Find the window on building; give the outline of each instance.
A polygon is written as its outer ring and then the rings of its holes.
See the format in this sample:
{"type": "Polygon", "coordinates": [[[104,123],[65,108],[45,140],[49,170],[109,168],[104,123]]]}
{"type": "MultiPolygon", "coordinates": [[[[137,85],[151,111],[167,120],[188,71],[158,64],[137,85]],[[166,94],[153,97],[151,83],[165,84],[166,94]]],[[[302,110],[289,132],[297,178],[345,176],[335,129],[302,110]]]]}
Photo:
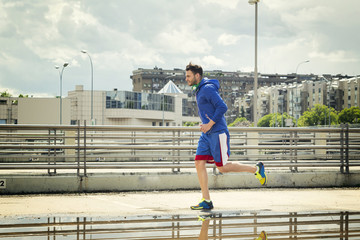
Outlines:
{"type": "Polygon", "coordinates": [[[155,110],[159,111],[161,110],[173,112],[175,111],[175,100],[173,96],[158,94],[146,93],[123,91],[108,91],[106,98],[106,108],[119,108],[134,109],[151,110],[155,110]]]}

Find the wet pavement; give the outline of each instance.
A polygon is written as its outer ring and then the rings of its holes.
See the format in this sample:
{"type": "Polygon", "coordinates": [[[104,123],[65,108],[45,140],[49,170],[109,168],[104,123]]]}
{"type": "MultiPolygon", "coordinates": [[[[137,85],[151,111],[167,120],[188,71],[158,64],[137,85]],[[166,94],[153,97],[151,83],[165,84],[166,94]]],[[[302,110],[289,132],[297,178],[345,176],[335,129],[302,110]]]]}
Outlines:
{"type": "Polygon", "coordinates": [[[261,233],[266,234],[269,239],[360,239],[360,212],[298,212],[284,213],[262,212],[214,212],[203,212],[199,215],[161,215],[118,217],[50,217],[28,218],[7,218],[6,222],[1,221],[0,228],[0,239],[78,239],[142,239],[146,240],[165,239],[261,239],[261,233]]]}
{"type": "Polygon", "coordinates": [[[45,239],[173,239],[253,239],[262,240],[261,236],[267,235],[268,239],[360,239],[360,188],[328,189],[266,189],[213,190],[211,193],[215,207],[213,211],[193,211],[188,207],[200,198],[199,191],[149,192],[139,192],[43,195],[1,195],[0,200],[0,239],[26,239],[30,240],[45,239]]]}

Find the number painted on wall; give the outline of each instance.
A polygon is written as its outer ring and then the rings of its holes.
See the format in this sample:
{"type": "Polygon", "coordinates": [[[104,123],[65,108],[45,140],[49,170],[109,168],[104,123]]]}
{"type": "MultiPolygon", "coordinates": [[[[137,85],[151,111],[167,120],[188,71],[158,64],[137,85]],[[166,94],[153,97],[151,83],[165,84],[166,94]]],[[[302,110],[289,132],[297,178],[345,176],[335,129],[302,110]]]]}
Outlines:
{"type": "Polygon", "coordinates": [[[4,179],[0,179],[0,189],[5,189],[6,187],[6,180],[4,179]]]}

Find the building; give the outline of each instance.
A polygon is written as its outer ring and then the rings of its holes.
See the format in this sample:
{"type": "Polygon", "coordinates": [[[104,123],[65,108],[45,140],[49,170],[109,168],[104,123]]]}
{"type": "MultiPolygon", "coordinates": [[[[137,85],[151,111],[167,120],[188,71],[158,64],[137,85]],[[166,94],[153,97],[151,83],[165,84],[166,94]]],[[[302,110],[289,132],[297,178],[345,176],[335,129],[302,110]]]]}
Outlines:
{"type": "Polygon", "coordinates": [[[4,97],[0,97],[0,123],[3,124],[60,124],[60,115],[62,116],[62,123],[66,125],[70,124],[70,100],[65,98],[62,99],[62,110],[61,115],[60,112],[60,98],[32,98],[4,97]]]}
{"type": "Polygon", "coordinates": [[[339,97],[339,95],[342,95],[342,101],[336,104],[341,105],[342,109],[349,108],[354,107],[352,106],[359,107],[360,105],[359,93],[360,85],[360,77],[358,76],[359,77],[355,77],[348,79],[344,79],[339,81],[338,84],[339,93],[337,93],[336,97],[339,97]]]}
{"type": "Polygon", "coordinates": [[[18,122],[18,98],[12,97],[0,97],[0,124],[17,124],[18,122]]]}
{"type": "Polygon", "coordinates": [[[75,91],[68,91],[68,97],[62,98],[62,110],[60,114],[60,98],[32,98],[0,97],[0,124],[60,124],[60,115],[62,116],[62,125],[76,125],[79,120],[82,125],[85,120],[87,125],[95,124],[98,125],[131,125],[154,126],[181,126],[186,122],[199,122],[199,118],[196,116],[189,115],[188,102],[188,96],[180,91],[172,91],[177,87],[173,84],[169,83],[168,88],[166,88],[159,94],[124,91],[119,91],[115,89],[111,91],[102,91],[96,90],[93,94],[93,119],[91,119],[91,90],[83,90],[83,86],[76,86],[75,91]]]}
{"type": "MultiPolygon", "coordinates": [[[[256,102],[258,111],[258,119],[268,114],[277,113],[286,113],[298,120],[304,112],[314,107],[316,104],[325,105],[338,111],[355,106],[359,106],[359,92],[360,82],[358,77],[345,79],[331,78],[331,81],[324,77],[319,77],[317,81],[305,80],[300,83],[293,82],[289,84],[283,83],[279,85],[275,85],[270,87],[266,86],[260,87],[258,90],[258,98],[256,102]]],[[[236,106],[239,112],[250,121],[253,121],[252,112],[254,102],[253,97],[253,91],[249,91],[243,98],[238,98],[236,106]]]]}
{"type": "MultiPolygon", "coordinates": [[[[192,96],[192,89],[187,84],[185,80],[185,70],[176,68],[172,70],[155,67],[152,69],[146,69],[140,68],[133,71],[133,75],[129,77],[132,79],[133,87],[133,91],[152,93],[156,93],[170,80],[185,94],[190,96],[188,100],[189,106],[189,114],[196,116],[197,114],[196,104],[192,96]]],[[[240,97],[249,97],[247,94],[253,89],[254,73],[237,71],[236,72],[217,70],[208,71],[204,70],[203,76],[205,77],[218,79],[220,83],[220,95],[228,106],[228,110],[225,116],[228,122],[232,122],[237,117],[241,115],[237,106],[236,99],[240,97]]],[[[288,83],[295,82],[299,79],[301,80],[308,79],[317,79],[317,76],[310,74],[312,75],[280,74],[258,74],[258,87],[271,87],[286,82],[288,83]]]]}
{"type": "Polygon", "coordinates": [[[160,94],[155,93],[124,91],[119,91],[115,89],[111,91],[94,91],[93,97],[94,101],[93,110],[93,120],[91,120],[91,90],[83,90],[83,86],[76,86],[75,91],[68,92],[68,97],[71,101],[71,124],[76,124],[79,120],[81,123],[86,120],[88,124],[103,125],[131,125],[154,126],[181,126],[186,122],[199,122],[198,116],[189,116],[187,107],[188,103],[187,100],[188,96],[180,91],[174,92],[173,87],[168,85],[169,88],[163,89],[160,94]]]}

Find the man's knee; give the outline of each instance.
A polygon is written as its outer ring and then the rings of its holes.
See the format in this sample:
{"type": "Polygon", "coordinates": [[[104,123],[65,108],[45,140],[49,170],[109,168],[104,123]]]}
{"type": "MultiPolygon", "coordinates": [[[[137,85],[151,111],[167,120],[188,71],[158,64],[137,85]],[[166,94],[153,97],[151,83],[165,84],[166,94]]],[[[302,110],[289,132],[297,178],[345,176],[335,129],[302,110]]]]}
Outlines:
{"type": "Polygon", "coordinates": [[[224,173],[228,172],[226,168],[223,166],[221,167],[217,167],[217,169],[218,169],[220,173],[224,173]]]}
{"type": "Polygon", "coordinates": [[[201,167],[205,166],[206,162],[205,160],[195,160],[195,166],[197,167],[201,167]]]}

